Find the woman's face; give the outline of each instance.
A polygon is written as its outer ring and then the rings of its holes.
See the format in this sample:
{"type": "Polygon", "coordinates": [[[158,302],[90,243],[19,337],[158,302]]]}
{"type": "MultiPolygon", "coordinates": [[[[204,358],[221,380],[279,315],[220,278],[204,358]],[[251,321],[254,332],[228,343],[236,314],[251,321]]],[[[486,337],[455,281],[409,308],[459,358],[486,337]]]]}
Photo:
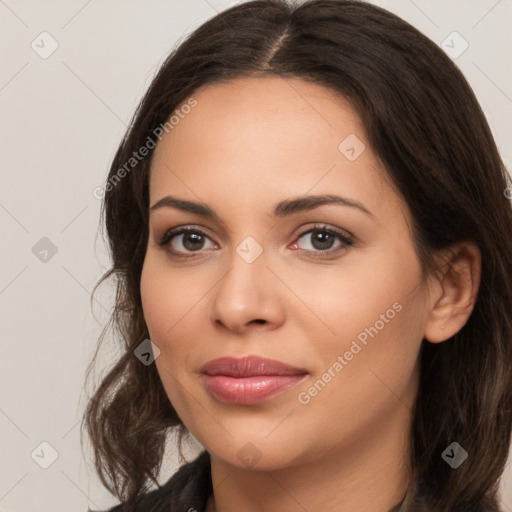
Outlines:
{"type": "Polygon", "coordinates": [[[348,103],[323,87],[306,82],[273,77],[241,80],[202,87],[193,96],[198,105],[184,110],[154,150],[150,180],[150,206],[160,205],[151,211],[149,240],[141,280],[142,306],[152,342],[161,350],[155,362],[169,399],[187,428],[212,455],[241,468],[255,463],[265,469],[291,466],[376,441],[391,429],[407,434],[418,381],[418,355],[427,317],[427,290],[411,238],[411,215],[405,202],[395,193],[368,142],[361,121],[348,103]],[[201,370],[208,361],[223,357],[258,356],[282,362],[303,371],[294,377],[205,377],[201,370]],[[205,212],[194,212],[160,201],[167,197],[204,206],[205,212]],[[184,227],[193,231],[168,238],[166,246],[157,245],[170,229],[184,227]],[[264,397],[269,388],[275,393],[264,397]]]}

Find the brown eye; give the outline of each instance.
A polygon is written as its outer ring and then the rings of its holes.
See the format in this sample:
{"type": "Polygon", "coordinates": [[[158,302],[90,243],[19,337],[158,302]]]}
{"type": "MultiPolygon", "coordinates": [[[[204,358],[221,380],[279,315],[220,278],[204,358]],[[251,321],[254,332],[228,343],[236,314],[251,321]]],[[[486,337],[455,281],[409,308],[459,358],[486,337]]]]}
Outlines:
{"type": "Polygon", "coordinates": [[[190,228],[177,228],[167,232],[158,243],[159,246],[168,248],[167,250],[174,255],[187,257],[191,253],[198,252],[205,247],[206,242],[210,239],[205,233],[197,228],[190,228]]]}
{"type": "Polygon", "coordinates": [[[320,250],[328,250],[332,247],[336,240],[336,236],[331,234],[324,231],[312,231],[311,234],[311,243],[314,248],[320,250]]]}
{"type": "Polygon", "coordinates": [[[299,234],[297,241],[294,245],[296,245],[301,249],[308,252],[322,254],[336,253],[338,251],[353,245],[353,240],[342,232],[334,229],[321,226],[316,226],[299,234]],[[299,240],[309,240],[309,247],[300,247],[299,240]],[[336,241],[338,241],[337,247],[336,245],[336,241]]]}
{"type": "Polygon", "coordinates": [[[205,240],[203,235],[197,233],[189,232],[191,233],[185,233],[178,236],[182,236],[181,244],[189,251],[196,251],[201,249],[204,245],[205,240]]]}

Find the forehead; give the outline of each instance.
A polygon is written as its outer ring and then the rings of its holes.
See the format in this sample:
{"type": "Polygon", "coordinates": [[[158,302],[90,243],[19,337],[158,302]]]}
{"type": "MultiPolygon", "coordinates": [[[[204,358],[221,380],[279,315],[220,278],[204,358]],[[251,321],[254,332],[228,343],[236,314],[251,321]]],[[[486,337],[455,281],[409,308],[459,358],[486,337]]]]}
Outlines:
{"type": "MultiPolygon", "coordinates": [[[[308,82],[301,80],[272,76],[266,77],[238,79],[234,81],[203,85],[192,94],[198,105],[185,116],[180,116],[180,130],[173,128],[170,134],[170,140],[175,135],[183,137],[199,130],[203,136],[205,130],[210,131],[208,140],[234,138],[245,143],[243,150],[250,151],[251,141],[260,142],[267,140],[275,140],[279,135],[279,143],[298,146],[303,139],[318,143],[324,141],[326,145],[342,136],[346,129],[351,129],[363,139],[365,130],[358,115],[346,99],[332,90],[315,83],[308,82]]],[[[266,150],[270,151],[276,144],[270,144],[266,150]]]]}
{"type": "MultiPolygon", "coordinates": [[[[203,102],[203,109],[215,109],[217,103],[221,102],[220,108],[236,104],[238,113],[247,113],[254,117],[254,106],[262,116],[280,112],[282,120],[286,118],[286,113],[290,108],[295,113],[303,112],[308,115],[317,117],[329,124],[333,117],[331,113],[333,103],[338,105],[347,110],[352,110],[349,101],[335,91],[318,83],[297,78],[287,78],[271,75],[265,76],[240,78],[232,80],[203,85],[194,92],[194,97],[203,102]]],[[[352,111],[353,117],[357,119],[357,114],[352,111]]]]}
{"type": "Polygon", "coordinates": [[[310,191],[317,193],[338,192],[372,203],[377,199],[370,196],[378,189],[382,189],[384,173],[367,141],[365,131],[359,116],[346,99],[321,85],[300,80],[277,77],[246,78],[228,82],[205,85],[192,93],[197,105],[178,116],[179,120],[158,144],[153,157],[150,180],[151,203],[167,193],[222,204],[228,195],[231,201],[238,200],[240,208],[250,209],[270,195],[276,198],[285,195],[302,195],[310,191]],[[343,151],[347,139],[357,152],[364,148],[356,159],[349,159],[343,151]]]}

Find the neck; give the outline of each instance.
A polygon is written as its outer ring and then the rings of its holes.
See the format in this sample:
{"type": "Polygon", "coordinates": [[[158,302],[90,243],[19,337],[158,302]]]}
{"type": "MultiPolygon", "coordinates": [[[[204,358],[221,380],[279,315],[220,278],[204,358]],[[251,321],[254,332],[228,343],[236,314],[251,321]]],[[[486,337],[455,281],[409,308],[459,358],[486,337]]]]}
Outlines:
{"type": "Polygon", "coordinates": [[[262,510],[278,510],[282,512],[295,512],[299,510],[328,510],[334,512],[351,512],[355,511],[376,512],[386,512],[402,501],[415,476],[409,464],[409,439],[403,432],[409,432],[410,410],[402,404],[398,404],[396,413],[393,418],[376,428],[372,425],[336,450],[330,449],[324,453],[310,454],[300,463],[271,470],[259,470],[232,466],[210,453],[212,479],[214,494],[208,503],[207,512],[258,512],[262,510]]]}

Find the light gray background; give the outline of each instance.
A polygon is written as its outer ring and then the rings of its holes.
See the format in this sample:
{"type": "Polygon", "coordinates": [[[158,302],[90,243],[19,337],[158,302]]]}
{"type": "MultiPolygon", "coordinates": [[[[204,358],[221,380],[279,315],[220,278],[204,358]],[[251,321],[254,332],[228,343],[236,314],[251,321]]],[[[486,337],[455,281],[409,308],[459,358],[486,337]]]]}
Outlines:
{"type": "MultiPolygon", "coordinates": [[[[92,469],[90,452],[81,453],[78,426],[86,395],[84,388],[84,371],[112,303],[112,290],[104,285],[90,309],[90,291],[109,264],[104,244],[97,234],[100,203],[93,195],[94,188],[102,185],[111,160],[135,108],[156,69],[174,45],[195,27],[236,1],[78,0],[38,2],[34,0],[0,0],[0,120],[1,161],[0,218],[2,245],[0,271],[0,313],[2,337],[0,364],[0,429],[1,435],[0,512],[77,511],[108,507],[116,502],[100,485],[92,469]],[[42,237],[48,237],[58,252],[43,263],[31,250],[42,237]],[[30,47],[33,41],[48,52],[51,40],[38,36],[45,30],[58,42],[58,49],[45,60],[30,47]],[[42,463],[50,461],[50,449],[38,447],[44,440],[56,450],[58,457],[48,469],[42,469],[30,456],[42,463]]],[[[456,60],[480,100],[506,163],[511,163],[512,79],[509,56],[512,45],[512,0],[477,0],[469,1],[383,0],[373,2],[399,14],[439,44],[456,30],[470,45],[456,60]]],[[[502,482],[504,511],[512,511],[512,467],[511,463],[502,482]]],[[[161,480],[177,469],[177,458],[171,446],[161,480]]],[[[116,356],[114,347],[102,353],[105,364],[116,356]]],[[[189,453],[193,454],[199,447],[191,445],[189,453]]]]}

